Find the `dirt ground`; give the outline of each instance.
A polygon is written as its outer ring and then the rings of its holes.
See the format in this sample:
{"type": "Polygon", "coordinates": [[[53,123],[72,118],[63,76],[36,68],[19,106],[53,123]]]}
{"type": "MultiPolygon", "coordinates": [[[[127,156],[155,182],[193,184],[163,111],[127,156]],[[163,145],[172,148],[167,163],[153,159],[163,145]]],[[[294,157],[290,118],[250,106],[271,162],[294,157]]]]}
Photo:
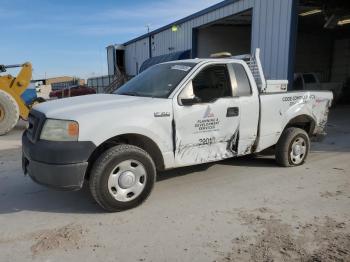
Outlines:
{"type": "Polygon", "coordinates": [[[86,188],[77,192],[57,192],[35,184],[22,174],[20,137],[25,125],[22,121],[10,135],[0,137],[0,261],[191,261],[350,261],[350,107],[339,107],[332,110],[327,130],[329,136],[321,143],[313,143],[311,153],[306,164],[296,168],[281,168],[276,166],[272,157],[247,157],[222,161],[217,163],[173,170],[160,174],[153,193],[146,203],[135,209],[120,213],[105,213],[95,204],[86,188]]]}

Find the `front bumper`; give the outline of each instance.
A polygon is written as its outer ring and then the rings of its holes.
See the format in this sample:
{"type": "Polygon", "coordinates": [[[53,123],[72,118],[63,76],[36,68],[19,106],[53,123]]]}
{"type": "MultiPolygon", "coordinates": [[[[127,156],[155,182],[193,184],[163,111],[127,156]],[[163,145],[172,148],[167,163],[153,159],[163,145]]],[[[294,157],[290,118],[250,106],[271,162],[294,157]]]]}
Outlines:
{"type": "Polygon", "coordinates": [[[88,159],[89,157],[96,147],[92,142],[56,142],[39,140],[33,143],[28,138],[25,131],[22,137],[22,147],[23,151],[22,162],[22,166],[24,173],[29,175],[36,183],[62,190],[78,190],[82,187],[88,164],[88,159]]]}

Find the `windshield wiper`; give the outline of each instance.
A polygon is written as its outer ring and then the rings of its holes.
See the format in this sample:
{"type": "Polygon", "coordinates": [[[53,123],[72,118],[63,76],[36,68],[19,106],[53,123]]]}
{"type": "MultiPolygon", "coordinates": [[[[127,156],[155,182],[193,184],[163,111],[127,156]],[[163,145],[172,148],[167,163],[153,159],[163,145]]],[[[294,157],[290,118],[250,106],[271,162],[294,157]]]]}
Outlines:
{"type": "Polygon", "coordinates": [[[136,92],[130,91],[128,92],[121,93],[118,95],[136,96],[140,96],[140,94],[136,92]]]}

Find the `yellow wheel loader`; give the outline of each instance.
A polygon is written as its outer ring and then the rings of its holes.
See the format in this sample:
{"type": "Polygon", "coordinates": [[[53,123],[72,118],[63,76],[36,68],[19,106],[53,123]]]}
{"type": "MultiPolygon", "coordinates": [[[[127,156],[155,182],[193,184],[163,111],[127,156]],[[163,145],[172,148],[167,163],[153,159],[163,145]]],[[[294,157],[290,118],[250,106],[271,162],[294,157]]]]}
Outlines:
{"type": "Polygon", "coordinates": [[[20,65],[0,65],[0,73],[6,72],[6,69],[13,68],[22,67],[22,68],[16,77],[9,75],[1,75],[0,78],[0,135],[3,135],[10,131],[17,123],[20,118],[27,120],[29,112],[29,108],[21,97],[21,96],[30,84],[32,76],[32,65],[29,63],[25,63],[20,65]]]}

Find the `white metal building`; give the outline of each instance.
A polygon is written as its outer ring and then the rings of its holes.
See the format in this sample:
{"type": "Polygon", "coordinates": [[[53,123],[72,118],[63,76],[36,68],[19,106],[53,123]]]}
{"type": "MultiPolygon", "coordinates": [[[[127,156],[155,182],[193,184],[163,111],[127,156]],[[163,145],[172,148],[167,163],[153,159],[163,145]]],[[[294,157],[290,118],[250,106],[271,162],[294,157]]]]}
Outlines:
{"type": "Polygon", "coordinates": [[[314,72],[319,73],[324,81],[330,81],[334,80],[346,83],[350,76],[350,14],[349,1],[345,0],[226,0],[213,6],[120,45],[107,46],[108,74],[114,75],[117,68],[128,75],[132,76],[138,74],[143,63],[149,59],[159,59],[163,56],[189,50],[191,57],[209,57],[211,53],[226,51],[230,52],[234,55],[253,52],[258,46],[261,50],[261,58],[267,79],[289,79],[292,84],[294,72],[314,72]]]}

